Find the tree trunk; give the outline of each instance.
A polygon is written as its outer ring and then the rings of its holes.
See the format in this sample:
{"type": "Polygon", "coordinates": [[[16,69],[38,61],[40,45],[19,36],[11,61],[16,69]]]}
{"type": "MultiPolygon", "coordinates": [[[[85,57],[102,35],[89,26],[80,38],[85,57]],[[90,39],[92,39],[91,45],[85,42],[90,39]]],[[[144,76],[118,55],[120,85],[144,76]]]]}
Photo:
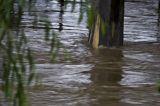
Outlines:
{"type": "Polygon", "coordinates": [[[100,46],[108,46],[106,47],[115,46],[119,46],[123,45],[123,34],[124,16],[124,0],[99,0],[98,5],[98,11],[95,17],[96,17],[93,25],[91,29],[91,34],[90,32],[89,40],[92,45],[94,48],[98,48],[100,46]]]}

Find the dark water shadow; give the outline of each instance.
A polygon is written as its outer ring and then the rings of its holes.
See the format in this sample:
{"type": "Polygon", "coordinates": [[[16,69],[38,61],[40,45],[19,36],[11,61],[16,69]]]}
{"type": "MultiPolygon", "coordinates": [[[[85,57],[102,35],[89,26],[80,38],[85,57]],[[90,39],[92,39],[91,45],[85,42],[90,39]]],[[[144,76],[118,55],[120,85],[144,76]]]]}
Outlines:
{"type": "Polygon", "coordinates": [[[93,53],[95,60],[94,66],[91,71],[91,74],[90,78],[92,82],[91,84],[90,93],[91,98],[95,99],[96,100],[89,105],[93,106],[97,106],[102,105],[100,106],[105,106],[108,104],[109,106],[119,104],[121,85],[118,83],[121,81],[122,77],[122,73],[123,55],[122,50],[118,49],[100,49],[98,50],[94,50],[93,53]]]}
{"type": "Polygon", "coordinates": [[[158,5],[158,16],[157,25],[158,27],[157,36],[158,34],[157,39],[159,43],[160,41],[160,0],[159,0],[158,5]]]}
{"type": "Polygon", "coordinates": [[[60,7],[59,18],[59,26],[58,30],[61,32],[63,29],[63,20],[64,8],[64,0],[59,0],[60,7]]]}

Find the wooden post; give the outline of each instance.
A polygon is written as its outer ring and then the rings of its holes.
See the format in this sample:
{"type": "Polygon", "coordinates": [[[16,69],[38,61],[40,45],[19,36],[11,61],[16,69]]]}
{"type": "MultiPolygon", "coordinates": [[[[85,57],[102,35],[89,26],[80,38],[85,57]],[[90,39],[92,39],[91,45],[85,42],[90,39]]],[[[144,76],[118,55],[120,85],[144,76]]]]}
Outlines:
{"type": "Polygon", "coordinates": [[[123,34],[124,16],[124,0],[99,0],[98,5],[98,11],[96,16],[95,21],[91,30],[92,34],[89,36],[94,38],[89,38],[91,41],[90,42],[94,48],[98,48],[100,46],[110,47],[111,46],[122,46],[123,44],[123,34]],[[105,27],[105,31],[104,29],[105,27]],[[96,41],[95,39],[96,37],[96,41]],[[95,31],[92,31],[93,30],[95,31]]]}

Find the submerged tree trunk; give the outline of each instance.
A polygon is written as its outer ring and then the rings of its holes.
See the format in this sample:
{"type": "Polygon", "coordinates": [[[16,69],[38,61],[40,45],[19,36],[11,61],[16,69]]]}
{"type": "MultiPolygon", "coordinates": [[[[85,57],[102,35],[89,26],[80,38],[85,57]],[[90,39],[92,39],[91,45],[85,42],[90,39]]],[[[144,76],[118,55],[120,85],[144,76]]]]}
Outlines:
{"type": "Polygon", "coordinates": [[[100,46],[105,46],[109,47],[112,46],[119,46],[123,45],[123,33],[124,15],[124,0],[99,0],[98,5],[98,11],[95,17],[95,19],[94,24],[93,24],[90,32],[89,41],[92,45],[94,48],[98,48],[100,46]]]}

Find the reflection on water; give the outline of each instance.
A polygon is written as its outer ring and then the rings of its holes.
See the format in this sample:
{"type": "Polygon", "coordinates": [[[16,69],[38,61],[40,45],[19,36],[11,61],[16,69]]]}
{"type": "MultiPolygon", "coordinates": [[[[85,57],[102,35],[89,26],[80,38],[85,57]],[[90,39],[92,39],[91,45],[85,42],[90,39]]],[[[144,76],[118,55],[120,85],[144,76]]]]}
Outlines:
{"type": "Polygon", "coordinates": [[[100,50],[96,50],[93,52],[95,59],[96,60],[92,60],[97,64],[95,64],[93,69],[91,71],[91,80],[92,80],[94,84],[96,84],[100,86],[101,86],[105,85],[103,86],[118,84],[118,82],[121,80],[122,76],[121,78],[122,68],[122,61],[123,55],[121,50],[113,49],[114,50],[110,49],[98,49],[100,50]]]}
{"type": "MultiPolygon", "coordinates": [[[[63,47],[67,49],[68,57],[70,57],[66,60],[64,55],[65,55],[62,48],[60,48],[60,52],[55,63],[50,62],[50,56],[48,56],[48,52],[50,49],[50,44],[44,41],[43,31],[30,28],[29,23],[34,17],[28,16],[24,17],[23,23],[26,28],[27,26],[26,32],[30,41],[29,44],[34,51],[37,71],[36,71],[42,79],[42,83],[43,87],[39,90],[30,89],[30,93],[32,104],[32,106],[140,106],[138,105],[147,106],[160,106],[160,101],[159,99],[160,95],[157,91],[155,83],[160,77],[160,46],[158,38],[159,34],[158,30],[157,21],[158,14],[155,10],[157,9],[157,4],[158,4],[156,0],[138,0],[130,2],[130,0],[127,0],[126,4],[125,17],[125,40],[126,44],[121,48],[101,48],[97,50],[91,49],[87,44],[86,14],[85,11],[83,19],[80,24],[77,24],[79,19],[80,8],[85,9],[81,7],[79,2],[74,3],[74,12],[73,9],[73,4],[71,1],[62,6],[59,2],[55,0],[51,0],[46,8],[41,8],[44,4],[39,1],[37,5],[38,14],[42,17],[47,18],[51,20],[51,29],[55,29],[58,34],[58,38],[63,45],[63,47]],[[47,16],[43,17],[43,12],[47,12],[47,16]],[[139,42],[136,44],[133,42],[139,42]]],[[[41,28],[43,24],[42,22],[38,22],[37,28],[41,28]]]]}
{"type": "Polygon", "coordinates": [[[92,81],[91,85],[89,89],[90,91],[90,95],[94,101],[91,102],[90,106],[104,106],[108,104],[111,106],[114,105],[121,105],[117,102],[120,100],[120,90],[121,84],[120,86],[119,81],[121,81],[122,77],[122,68],[123,54],[121,50],[122,49],[100,49],[98,50],[94,50],[93,53],[93,57],[96,58],[92,61],[94,61],[94,67],[92,68],[90,76],[91,76],[91,81],[92,81]]]}
{"type": "Polygon", "coordinates": [[[63,18],[64,8],[63,10],[64,6],[64,1],[62,0],[58,3],[60,3],[60,8],[59,21],[59,31],[62,31],[63,29],[63,18]]]}

